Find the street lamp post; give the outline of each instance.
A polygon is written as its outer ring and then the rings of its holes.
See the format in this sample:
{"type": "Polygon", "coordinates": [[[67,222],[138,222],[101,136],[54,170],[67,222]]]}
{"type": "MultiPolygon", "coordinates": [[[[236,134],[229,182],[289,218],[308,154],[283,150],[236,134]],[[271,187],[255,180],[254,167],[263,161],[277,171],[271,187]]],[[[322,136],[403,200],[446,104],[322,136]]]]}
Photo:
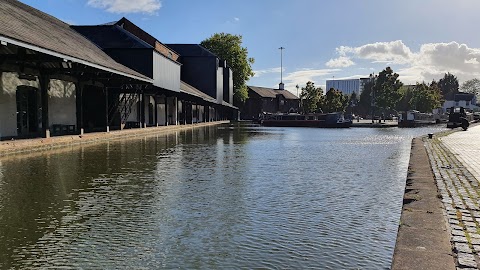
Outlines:
{"type": "Polygon", "coordinates": [[[281,81],[279,85],[279,89],[282,90],[284,90],[283,77],[283,50],[285,49],[284,47],[280,47],[279,49],[281,52],[281,81]]]}

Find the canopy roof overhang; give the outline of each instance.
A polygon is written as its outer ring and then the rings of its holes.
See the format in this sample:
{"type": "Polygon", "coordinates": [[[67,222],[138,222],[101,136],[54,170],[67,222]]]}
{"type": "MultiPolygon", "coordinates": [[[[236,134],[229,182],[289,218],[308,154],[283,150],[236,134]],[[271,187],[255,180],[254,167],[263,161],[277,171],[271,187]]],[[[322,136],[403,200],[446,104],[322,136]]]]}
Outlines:
{"type": "Polygon", "coordinates": [[[39,70],[47,71],[51,75],[69,75],[75,77],[82,76],[87,78],[91,77],[99,81],[115,81],[125,83],[135,81],[140,83],[151,84],[153,80],[134,71],[128,73],[105,66],[93,63],[88,61],[40,47],[0,35],[0,67],[4,70],[16,71],[22,73],[27,73],[31,75],[39,75],[34,73],[39,70]],[[19,66],[21,70],[14,70],[13,66],[19,66]]]}

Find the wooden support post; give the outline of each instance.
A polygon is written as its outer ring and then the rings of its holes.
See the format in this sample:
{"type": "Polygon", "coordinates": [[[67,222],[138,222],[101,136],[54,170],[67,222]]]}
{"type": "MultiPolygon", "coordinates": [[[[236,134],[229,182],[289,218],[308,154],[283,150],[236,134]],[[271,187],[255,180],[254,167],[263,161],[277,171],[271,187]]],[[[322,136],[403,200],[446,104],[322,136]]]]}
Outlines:
{"type": "Polygon", "coordinates": [[[39,78],[39,82],[41,94],[42,119],[42,134],[45,138],[49,138],[50,136],[49,122],[48,103],[48,96],[49,98],[48,92],[49,76],[44,74],[43,75],[41,71],[39,78]]]}
{"type": "Polygon", "coordinates": [[[193,107],[193,103],[190,103],[191,112],[190,115],[191,119],[190,123],[193,124],[193,120],[194,116],[193,111],[194,113],[193,107]]]}
{"type": "Polygon", "coordinates": [[[174,99],[175,109],[174,107],[175,115],[175,125],[178,125],[178,99],[176,96],[174,99]]]}
{"type": "Polygon", "coordinates": [[[196,115],[197,123],[201,122],[200,121],[200,111],[199,110],[200,108],[198,104],[196,104],[196,115]]]}
{"type": "Polygon", "coordinates": [[[187,116],[186,114],[187,110],[186,108],[187,104],[184,100],[182,103],[182,106],[183,120],[185,126],[187,123],[187,116]]]}
{"type": "Polygon", "coordinates": [[[168,97],[169,96],[165,95],[165,126],[168,126],[169,122],[168,115],[168,97]]]}
{"type": "Polygon", "coordinates": [[[157,128],[159,126],[158,119],[158,108],[157,99],[157,95],[154,95],[154,107],[155,105],[154,110],[155,115],[154,117],[157,128]]]}
{"type": "Polygon", "coordinates": [[[105,87],[104,85],[105,101],[105,112],[106,128],[106,132],[107,132],[111,131],[109,129],[109,117],[108,112],[109,114],[108,103],[108,87],[105,87]]]}
{"type": "Polygon", "coordinates": [[[145,107],[145,102],[146,96],[143,90],[142,89],[141,100],[141,108],[140,112],[141,116],[141,127],[144,128],[146,127],[145,107]]]}
{"type": "Polygon", "coordinates": [[[75,84],[76,98],[76,126],[77,124],[76,131],[81,135],[83,135],[83,93],[84,83],[80,81],[75,84]]]}

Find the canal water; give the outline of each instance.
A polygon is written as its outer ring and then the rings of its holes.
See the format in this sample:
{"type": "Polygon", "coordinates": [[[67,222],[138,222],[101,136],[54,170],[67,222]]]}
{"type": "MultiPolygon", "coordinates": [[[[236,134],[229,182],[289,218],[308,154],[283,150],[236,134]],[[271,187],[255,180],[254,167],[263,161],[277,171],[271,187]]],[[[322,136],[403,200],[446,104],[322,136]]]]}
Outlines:
{"type": "Polygon", "coordinates": [[[233,128],[224,126],[193,129],[172,134],[116,141],[88,146],[78,146],[64,149],[0,159],[0,269],[44,268],[105,269],[228,269],[235,268],[298,269],[309,268],[332,269],[386,269],[390,267],[398,226],[412,138],[443,129],[439,127],[407,129],[390,128],[384,129],[353,128],[347,129],[281,128],[233,128]]]}

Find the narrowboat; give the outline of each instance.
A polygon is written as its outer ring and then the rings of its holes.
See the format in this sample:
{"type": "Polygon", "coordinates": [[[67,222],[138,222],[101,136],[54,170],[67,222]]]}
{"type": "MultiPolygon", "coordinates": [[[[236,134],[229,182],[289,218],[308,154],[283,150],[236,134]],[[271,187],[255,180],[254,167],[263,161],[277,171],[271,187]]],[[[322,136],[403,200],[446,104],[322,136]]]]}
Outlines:
{"type": "Polygon", "coordinates": [[[264,113],[260,122],[263,126],[274,127],[307,127],[330,128],[346,128],[351,127],[352,121],[348,119],[345,119],[343,113],[339,112],[334,113],[306,114],[297,114],[293,113],[285,114],[278,114],[264,113]]]}
{"type": "Polygon", "coordinates": [[[416,110],[410,110],[405,112],[401,112],[399,115],[398,122],[398,126],[401,127],[415,127],[425,125],[430,125],[438,123],[433,114],[429,113],[422,113],[416,110]]]}

